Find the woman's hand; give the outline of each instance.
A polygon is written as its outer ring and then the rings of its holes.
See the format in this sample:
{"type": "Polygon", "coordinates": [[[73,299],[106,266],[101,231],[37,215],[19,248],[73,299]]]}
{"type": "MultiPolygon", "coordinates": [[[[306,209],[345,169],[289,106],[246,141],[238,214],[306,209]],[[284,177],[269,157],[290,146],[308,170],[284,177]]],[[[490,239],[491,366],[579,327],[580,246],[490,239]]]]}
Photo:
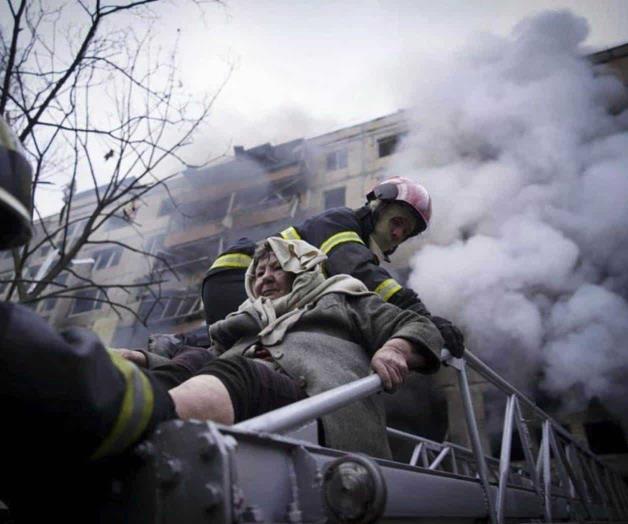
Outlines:
{"type": "Polygon", "coordinates": [[[114,351],[119,354],[126,359],[132,362],[138,366],[144,368],[146,368],[148,364],[147,361],[146,356],[140,351],[133,350],[121,348],[113,348],[113,352],[114,351]]]}
{"type": "Polygon", "coordinates": [[[387,341],[374,355],[371,361],[371,368],[381,377],[385,391],[390,392],[394,392],[405,380],[409,372],[409,367],[408,362],[411,356],[415,356],[412,344],[404,339],[398,338],[394,338],[387,341]]]}

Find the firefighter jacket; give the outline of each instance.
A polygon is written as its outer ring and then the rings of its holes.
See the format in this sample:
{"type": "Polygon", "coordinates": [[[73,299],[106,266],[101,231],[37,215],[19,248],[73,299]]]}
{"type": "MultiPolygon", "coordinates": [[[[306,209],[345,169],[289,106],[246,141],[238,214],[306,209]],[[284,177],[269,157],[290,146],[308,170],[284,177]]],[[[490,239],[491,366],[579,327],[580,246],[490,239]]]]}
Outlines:
{"type": "Polygon", "coordinates": [[[28,308],[14,304],[0,303],[0,406],[5,422],[0,433],[0,459],[4,477],[0,482],[0,498],[17,501],[26,491],[31,507],[25,505],[27,512],[37,508],[32,499],[34,471],[43,491],[49,492],[60,481],[59,476],[65,471],[121,453],[161,421],[175,417],[173,402],[166,390],[124,358],[109,354],[95,334],[77,327],[60,334],[28,308]],[[54,473],[54,480],[49,486],[41,479],[54,473]],[[19,478],[31,484],[21,491],[19,478]],[[9,478],[8,487],[1,484],[9,478]]]}
{"type": "MultiPolygon", "coordinates": [[[[429,316],[429,312],[415,292],[400,285],[387,270],[379,265],[379,261],[369,247],[369,238],[374,228],[372,213],[369,207],[365,206],[356,210],[344,207],[331,209],[305,220],[302,224],[285,229],[279,233],[284,239],[302,239],[322,250],[328,258],[323,267],[328,277],[338,274],[348,274],[363,282],[369,290],[375,292],[384,300],[404,309],[411,309],[420,314],[429,316]]],[[[230,300],[237,296],[238,304],[246,299],[243,283],[245,271],[252,259],[256,243],[247,239],[240,239],[237,243],[217,258],[207,273],[203,285],[203,300],[206,311],[211,309],[211,314],[207,319],[208,325],[230,312],[236,310],[237,306],[227,311],[218,311],[220,304],[216,303],[224,294],[219,291],[223,280],[230,279],[230,300]],[[237,278],[242,284],[239,291],[232,281],[237,278]]]]}

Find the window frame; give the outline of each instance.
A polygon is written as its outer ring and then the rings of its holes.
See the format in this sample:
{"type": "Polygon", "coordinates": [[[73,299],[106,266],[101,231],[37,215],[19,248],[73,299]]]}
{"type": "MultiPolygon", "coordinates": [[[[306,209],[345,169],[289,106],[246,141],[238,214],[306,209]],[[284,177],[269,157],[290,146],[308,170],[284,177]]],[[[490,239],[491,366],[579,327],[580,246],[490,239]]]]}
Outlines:
{"type": "Polygon", "coordinates": [[[348,167],[348,148],[341,148],[327,153],[325,163],[326,171],[337,171],[348,167]]]}
{"type": "Polygon", "coordinates": [[[104,298],[102,291],[97,288],[88,288],[86,289],[80,290],[74,293],[74,297],[68,316],[72,317],[100,310],[102,309],[104,302],[101,302],[104,298]],[[85,303],[92,305],[87,309],[82,309],[79,311],[76,310],[78,304],[82,304],[85,303]],[[90,297],[85,295],[94,295],[90,297]]]}
{"type": "Polygon", "coordinates": [[[402,133],[395,133],[377,139],[377,146],[378,158],[383,158],[394,155],[396,153],[404,134],[402,133]],[[390,148],[384,150],[384,153],[382,148],[390,148]]]}
{"type": "Polygon", "coordinates": [[[94,271],[99,271],[119,265],[122,255],[123,250],[121,246],[113,245],[93,252],[87,255],[94,259],[93,267],[94,271]]]}
{"type": "Polygon", "coordinates": [[[340,186],[335,188],[330,189],[323,192],[323,204],[325,210],[331,209],[339,207],[346,207],[346,186],[340,186]],[[341,193],[342,195],[342,204],[337,204],[332,201],[337,198],[337,196],[341,193]]]}

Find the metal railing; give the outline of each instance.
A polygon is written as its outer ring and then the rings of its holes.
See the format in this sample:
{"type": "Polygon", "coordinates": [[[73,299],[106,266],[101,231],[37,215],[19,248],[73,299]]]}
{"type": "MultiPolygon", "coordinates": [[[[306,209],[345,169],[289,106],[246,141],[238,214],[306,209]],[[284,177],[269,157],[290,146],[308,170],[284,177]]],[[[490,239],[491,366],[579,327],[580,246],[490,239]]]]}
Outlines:
{"type": "MultiPolygon", "coordinates": [[[[621,520],[628,518],[628,493],[620,476],[608,467],[588,449],[575,440],[570,433],[526,396],[501,377],[467,349],[462,360],[446,356],[445,361],[457,370],[461,395],[464,401],[468,427],[471,434],[479,434],[470,404],[471,396],[468,380],[467,365],[506,395],[507,399],[502,432],[502,441],[499,462],[499,479],[495,506],[490,519],[498,524],[503,524],[506,504],[506,489],[512,479],[511,454],[511,444],[514,431],[516,427],[522,445],[525,462],[525,471],[538,495],[542,498],[545,521],[552,522],[552,501],[555,496],[568,499],[573,518],[579,520],[594,520],[602,518],[621,520]],[[541,422],[542,438],[537,451],[530,437],[529,424],[531,420],[541,422]],[[527,409],[528,417],[523,416],[523,409],[527,409]]],[[[476,460],[486,463],[479,439],[471,438],[476,460]]],[[[483,486],[488,487],[488,478],[480,465],[479,471],[483,486]]]]}
{"type": "MultiPolygon", "coordinates": [[[[485,495],[488,515],[492,524],[504,524],[506,518],[509,488],[522,488],[536,492],[545,522],[552,522],[554,505],[557,500],[566,501],[571,519],[581,521],[608,520],[628,520],[628,491],[620,476],[580,443],[555,420],[468,350],[461,359],[453,358],[447,350],[443,350],[442,360],[457,371],[459,387],[465,413],[471,449],[449,442],[438,443],[388,427],[388,435],[415,443],[409,464],[429,470],[447,472],[480,481],[485,495]],[[468,366],[506,395],[506,402],[499,459],[486,456],[483,449],[469,385],[468,366]],[[511,447],[515,429],[521,442],[524,457],[523,464],[514,464],[511,458],[511,447]],[[530,434],[530,422],[540,425],[542,432],[540,444],[534,442],[530,434]]],[[[351,403],[383,390],[381,380],[376,374],[364,378],[238,424],[233,428],[248,431],[275,433],[284,433],[351,403]]]]}
{"type": "Polygon", "coordinates": [[[369,376],[300,401],[242,422],[234,426],[235,429],[273,433],[285,433],[319,417],[334,411],[357,400],[368,397],[382,390],[381,378],[374,374],[369,376]]]}

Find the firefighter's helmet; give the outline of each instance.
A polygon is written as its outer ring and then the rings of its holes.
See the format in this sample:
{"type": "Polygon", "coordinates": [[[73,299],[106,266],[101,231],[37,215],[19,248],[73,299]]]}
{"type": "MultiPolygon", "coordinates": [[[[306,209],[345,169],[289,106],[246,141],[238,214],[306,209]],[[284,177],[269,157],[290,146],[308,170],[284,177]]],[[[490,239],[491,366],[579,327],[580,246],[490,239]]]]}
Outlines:
{"type": "Polygon", "coordinates": [[[31,238],[31,195],[32,173],[31,167],[26,158],[20,142],[2,116],[0,116],[0,249],[4,249],[17,246],[25,243],[31,238]]]}
{"type": "Polygon", "coordinates": [[[414,213],[417,219],[417,225],[411,235],[414,236],[424,231],[428,227],[432,213],[431,198],[427,190],[423,186],[412,181],[407,178],[398,176],[386,179],[374,186],[372,190],[366,195],[367,201],[380,200],[384,202],[399,202],[409,207],[414,213]]]}

